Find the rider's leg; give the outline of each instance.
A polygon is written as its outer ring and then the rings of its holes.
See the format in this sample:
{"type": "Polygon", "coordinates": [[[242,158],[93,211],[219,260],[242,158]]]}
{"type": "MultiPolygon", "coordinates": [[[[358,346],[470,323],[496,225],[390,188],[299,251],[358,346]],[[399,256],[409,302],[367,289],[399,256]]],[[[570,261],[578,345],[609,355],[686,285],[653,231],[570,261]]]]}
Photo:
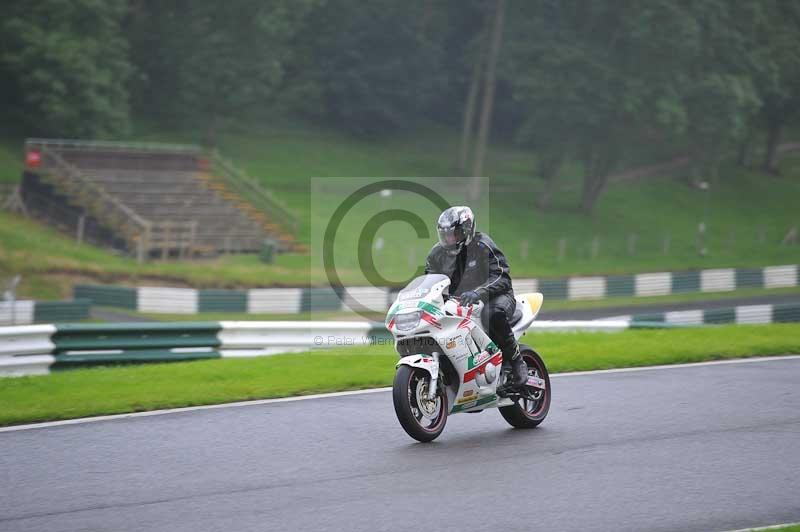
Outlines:
{"type": "Polygon", "coordinates": [[[513,316],[516,305],[515,299],[509,294],[501,294],[486,302],[482,315],[484,326],[490,337],[502,351],[504,361],[511,364],[514,385],[522,385],[527,379],[527,367],[520,354],[519,347],[512,330],[509,319],[513,316]]]}

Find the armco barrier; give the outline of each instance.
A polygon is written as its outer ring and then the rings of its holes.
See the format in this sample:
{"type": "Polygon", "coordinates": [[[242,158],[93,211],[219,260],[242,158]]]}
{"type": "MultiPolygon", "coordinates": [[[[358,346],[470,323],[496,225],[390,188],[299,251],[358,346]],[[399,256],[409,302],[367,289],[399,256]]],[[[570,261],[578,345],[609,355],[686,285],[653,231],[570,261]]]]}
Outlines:
{"type": "Polygon", "coordinates": [[[57,328],[53,325],[27,325],[24,326],[0,327],[0,376],[11,376],[41,374],[46,374],[55,361],[53,354],[55,346],[51,339],[57,328]]]}
{"type": "MultiPolygon", "coordinates": [[[[368,287],[348,287],[345,294],[341,289],[323,288],[270,288],[243,290],[225,290],[149,287],[130,288],[110,286],[76,285],[74,297],[89,299],[96,305],[127,308],[143,312],[192,314],[204,312],[291,313],[311,311],[335,311],[350,308],[354,302],[377,312],[385,312],[396,295],[396,289],[368,287]]],[[[711,269],[694,271],[649,273],[630,275],[594,276],[553,279],[514,279],[513,283],[516,293],[541,291],[547,300],[587,300],[626,296],[633,297],[660,296],[678,293],[730,291],[743,288],[770,288],[798,286],[798,264],[754,269],[711,269]]]]}
{"type": "Polygon", "coordinates": [[[91,301],[87,299],[77,299],[72,301],[39,301],[19,300],[14,302],[0,301],[0,326],[7,325],[25,325],[35,323],[50,323],[58,321],[76,321],[88,319],[91,301]]]}
{"type": "MultiPolygon", "coordinates": [[[[55,369],[109,364],[178,361],[226,357],[246,357],[338,347],[392,343],[391,337],[382,323],[353,321],[347,322],[259,322],[232,321],[228,322],[38,325],[0,328],[0,376],[48,373],[51,367],[55,369]]],[[[587,321],[539,321],[532,324],[531,331],[566,332],[618,332],[630,328],[673,327],[722,323],[764,323],[800,321],[800,305],[755,305],[719,310],[625,316],[610,319],[587,321]]]]}
{"type": "Polygon", "coordinates": [[[221,323],[221,330],[219,334],[221,353],[225,356],[253,356],[289,352],[307,351],[315,348],[340,347],[351,345],[372,345],[391,338],[383,324],[370,322],[349,321],[333,322],[292,322],[288,321],[270,322],[227,321],[221,323]]]}
{"type": "Polygon", "coordinates": [[[57,325],[52,339],[54,346],[55,368],[129,362],[189,360],[221,357],[217,349],[220,344],[218,333],[221,329],[219,322],[193,323],[178,323],[155,323],[91,324],[57,325]]]}
{"type": "MultiPolygon", "coordinates": [[[[392,339],[382,323],[361,321],[341,322],[234,322],[204,322],[38,325],[14,327],[0,327],[0,376],[45,373],[50,370],[108,364],[177,361],[227,357],[247,357],[339,347],[391,343],[392,339]]],[[[620,331],[631,326],[627,320],[612,322],[582,321],[544,322],[533,323],[534,330],[567,331],[620,331]]]]}

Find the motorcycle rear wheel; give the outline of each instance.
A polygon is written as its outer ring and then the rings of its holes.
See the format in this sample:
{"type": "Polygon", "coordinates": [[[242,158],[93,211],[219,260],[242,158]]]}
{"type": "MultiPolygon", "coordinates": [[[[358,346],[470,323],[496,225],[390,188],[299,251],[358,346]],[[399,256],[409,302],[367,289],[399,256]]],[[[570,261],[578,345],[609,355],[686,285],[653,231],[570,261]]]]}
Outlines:
{"type": "Polygon", "coordinates": [[[439,436],[443,430],[447,421],[448,411],[447,395],[444,391],[440,381],[436,399],[432,401],[426,399],[428,388],[430,384],[430,374],[422,369],[401,365],[396,373],[393,385],[393,398],[394,408],[399,422],[408,435],[421,442],[430,442],[439,436]]]}
{"type": "Polygon", "coordinates": [[[539,425],[546,417],[549,411],[551,399],[551,388],[549,374],[543,360],[539,354],[529,346],[520,344],[520,352],[528,367],[529,376],[537,376],[545,381],[545,390],[539,390],[540,395],[537,400],[521,399],[515,404],[499,408],[500,413],[509,424],[516,428],[533,428],[539,425]]]}

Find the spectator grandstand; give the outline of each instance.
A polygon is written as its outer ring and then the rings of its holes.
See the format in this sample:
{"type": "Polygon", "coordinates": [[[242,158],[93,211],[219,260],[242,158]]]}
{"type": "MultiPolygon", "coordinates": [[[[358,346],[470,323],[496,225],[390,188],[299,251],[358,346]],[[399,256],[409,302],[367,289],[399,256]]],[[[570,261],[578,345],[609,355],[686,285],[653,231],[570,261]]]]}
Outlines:
{"type": "Polygon", "coordinates": [[[296,222],[291,214],[254,181],[215,153],[207,154],[197,146],[132,143],[72,141],[30,139],[26,143],[26,162],[21,191],[26,208],[34,215],[63,230],[74,232],[78,239],[115,248],[126,253],[134,254],[142,261],[154,256],[176,256],[183,257],[258,251],[267,238],[275,241],[279,250],[295,248],[296,222]]]}

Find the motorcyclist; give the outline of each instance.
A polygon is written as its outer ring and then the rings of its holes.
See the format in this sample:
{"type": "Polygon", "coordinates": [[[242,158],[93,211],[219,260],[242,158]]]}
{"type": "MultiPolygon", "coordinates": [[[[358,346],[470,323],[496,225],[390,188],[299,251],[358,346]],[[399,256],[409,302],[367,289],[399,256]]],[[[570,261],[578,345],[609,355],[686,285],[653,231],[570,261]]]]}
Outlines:
{"type": "Polygon", "coordinates": [[[527,379],[527,367],[522,357],[510,323],[516,307],[508,265],[504,256],[489,236],[475,230],[475,216],[468,206],[454,206],[443,211],[437,220],[437,227],[439,242],[433,246],[427,258],[425,273],[437,273],[447,275],[451,281],[449,294],[458,298],[463,307],[483,301],[482,321],[489,336],[502,351],[504,362],[511,365],[513,386],[521,386],[527,379]]]}

